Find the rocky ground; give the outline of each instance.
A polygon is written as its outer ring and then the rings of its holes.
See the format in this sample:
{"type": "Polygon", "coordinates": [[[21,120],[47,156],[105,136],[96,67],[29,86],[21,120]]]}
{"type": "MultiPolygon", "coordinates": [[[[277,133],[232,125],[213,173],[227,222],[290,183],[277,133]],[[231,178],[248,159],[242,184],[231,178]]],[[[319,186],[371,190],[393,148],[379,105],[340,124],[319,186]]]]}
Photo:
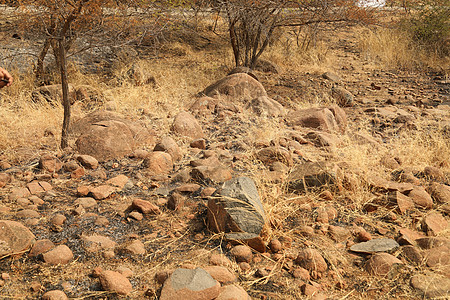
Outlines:
{"type": "MultiPolygon", "coordinates": [[[[335,58],[329,70],[299,73],[266,60],[254,71],[238,69],[200,91],[183,110],[166,112],[170,128],[158,128],[151,108],[145,109],[136,120],[117,113],[114,103],[106,102],[93,111],[85,111],[72,124],[73,149],[41,152],[33,159],[19,163],[2,159],[0,169],[0,299],[241,299],[335,299],[448,298],[450,289],[449,233],[450,167],[450,104],[448,80],[440,73],[422,74],[373,68],[365,62],[355,44],[353,28],[343,28],[336,37],[328,37],[335,58]]],[[[74,87],[73,102],[93,100],[92,89],[74,87]]],[[[34,91],[33,97],[57,97],[50,87],[34,91]]],[[[141,84],[154,85],[156,80],[143,80],[130,75],[141,84]]]]}

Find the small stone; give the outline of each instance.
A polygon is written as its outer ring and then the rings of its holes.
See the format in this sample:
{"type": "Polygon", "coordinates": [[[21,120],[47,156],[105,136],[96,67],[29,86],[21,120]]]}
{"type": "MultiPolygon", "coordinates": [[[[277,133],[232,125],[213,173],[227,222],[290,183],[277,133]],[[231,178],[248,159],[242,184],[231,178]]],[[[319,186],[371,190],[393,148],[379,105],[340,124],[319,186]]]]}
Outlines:
{"type": "Polygon", "coordinates": [[[186,200],[186,199],[187,198],[179,193],[175,192],[170,195],[170,196],[167,203],[167,207],[172,210],[178,210],[182,207],[183,207],[186,200]]]}
{"type": "Polygon", "coordinates": [[[50,240],[48,239],[44,239],[42,240],[38,240],[33,246],[28,254],[28,256],[33,257],[37,256],[41,254],[49,251],[55,247],[54,243],[50,240]]]}
{"type": "Polygon", "coordinates": [[[273,253],[277,253],[282,251],[282,246],[281,242],[277,239],[274,239],[270,241],[268,247],[269,245],[269,247],[273,253]]]}
{"type": "Polygon", "coordinates": [[[222,284],[228,284],[236,281],[237,279],[238,278],[225,267],[221,266],[207,266],[202,268],[212,276],[212,278],[213,278],[222,284]]]}
{"type": "Polygon", "coordinates": [[[90,190],[90,192],[95,200],[102,200],[107,198],[116,192],[116,188],[108,185],[101,185],[90,190]]]}
{"type": "Polygon", "coordinates": [[[63,291],[59,290],[54,290],[46,292],[42,297],[42,300],[64,300],[69,299],[65,293],[63,291]]]}
{"type": "Polygon", "coordinates": [[[155,151],[150,153],[144,160],[142,164],[146,172],[151,176],[164,175],[170,173],[173,169],[173,161],[172,156],[168,153],[163,152],[159,151],[155,151]]]}
{"type": "Polygon", "coordinates": [[[332,201],[334,197],[333,198],[333,194],[328,190],[324,190],[326,191],[321,192],[319,195],[320,198],[324,200],[331,201],[332,201]]]}
{"type": "Polygon", "coordinates": [[[357,240],[360,242],[366,242],[372,239],[372,237],[370,233],[364,230],[362,230],[358,232],[357,236],[357,240]]]}
{"type": "Polygon", "coordinates": [[[51,222],[53,225],[57,225],[59,226],[63,225],[67,218],[63,215],[61,214],[57,214],[55,215],[51,218],[51,222]]]}
{"type": "Polygon", "coordinates": [[[98,252],[102,250],[111,249],[115,247],[117,243],[108,237],[97,234],[93,234],[88,236],[87,235],[83,235],[82,234],[81,239],[84,243],[84,247],[87,252],[89,252],[93,253],[98,252]]]}
{"type": "Polygon", "coordinates": [[[417,265],[420,265],[423,261],[423,255],[422,255],[420,250],[415,247],[410,245],[405,245],[407,246],[402,247],[402,254],[406,259],[407,257],[408,261],[412,262],[417,265]]]}
{"type": "Polygon", "coordinates": [[[162,271],[157,271],[155,275],[155,279],[157,283],[162,284],[168,279],[173,272],[173,270],[160,270],[162,271]]]}
{"type": "Polygon", "coordinates": [[[383,276],[388,274],[394,264],[403,264],[400,260],[393,256],[387,253],[376,253],[366,262],[365,267],[367,271],[368,272],[373,275],[378,275],[383,276]]]}
{"type": "Polygon", "coordinates": [[[450,202],[450,186],[434,182],[433,182],[429,188],[429,191],[432,197],[437,203],[444,204],[450,202]]]}
{"type": "Polygon", "coordinates": [[[220,288],[219,295],[215,300],[248,300],[252,299],[250,297],[247,293],[242,287],[235,285],[227,285],[220,288]]]}
{"type": "Polygon", "coordinates": [[[57,172],[62,168],[62,165],[60,161],[55,157],[49,154],[45,154],[40,158],[39,163],[39,167],[44,170],[50,172],[50,173],[57,172]]]}
{"type": "Polygon", "coordinates": [[[190,147],[195,148],[202,149],[202,150],[206,149],[206,140],[204,139],[197,139],[195,140],[190,143],[190,147]]]}
{"type": "Polygon", "coordinates": [[[71,178],[74,179],[78,179],[82,177],[86,174],[85,169],[81,167],[80,167],[75,170],[71,172],[71,178]]]}
{"type": "Polygon", "coordinates": [[[138,221],[141,221],[143,219],[143,215],[140,213],[136,211],[131,212],[129,213],[129,217],[130,217],[138,221]]]}
{"type": "Polygon", "coordinates": [[[85,168],[90,169],[97,169],[99,164],[97,159],[89,155],[79,155],[77,158],[77,159],[85,168]]]}
{"type": "Polygon", "coordinates": [[[77,189],[77,195],[81,197],[84,197],[88,195],[90,191],[90,188],[87,186],[79,186],[77,189]]]}
{"type": "Polygon", "coordinates": [[[426,250],[424,255],[427,266],[431,268],[440,268],[444,269],[450,265],[450,247],[449,245],[445,245],[426,250]]]}
{"type": "Polygon", "coordinates": [[[295,268],[292,274],[294,278],[298,278],[306,282],[308,282],[310,280],[310,276],[309,271],[303,268],[299,267],[300,268],[295,268]]]}
{"type": "Polygon", "coordinates": [[[251,250],[248,246],[243,245],[239,245],[234,247],[231,249],[231,254],[235,259],[238,262],[246,262],[248,263],[252,261],[253,255],[252,251],[251,250]]]}
{"type": "Polygon", "coordinates": [[[122,174],[117,176],[116,176],[106,181],[105,183],[112,186],[117,187],[122,190],[129,181],[129,178],[126,176],[122,174]]]}
{"type": "Polygon", "coordinates": [[[104,290],[122,295],[128,295],[132,290],[132,286],[129,280],[125,276],[118,272],[110,271],[105,271],[100,274],[99,279],[102,286],[104,290]]]}
{"type": "Polygon", "coordinates": [[[356,244],[350,247],[350,250],[354,252],[365,253],[386,252],[394,250],[400,246],[396,241],[388,238],[382,238],[380,239],[373,239],[366,242],[356,244]]]}
{"type": "Polygon", "coordinates": [[[317,293],[318,293],[318,288],[317,288],[310,284],[305,284],[301,286],[301,290],[303,294],[304,295],[308,296],[312,296],[317,293]]]}
{"type": "Polygon", "coordinates": [[[128,278],[133,276],[133,272],[130,268],[122,266],[121,266],[117,268],[117,272],[121,273],[124,276],[128,278]]]}
{"type": "Polygon", "coordinates": [[[166,152],[171,156],[173,161],[179,161],[183,156],[183,154],[180,148],[177,144],[174,139],[168,136],[164,136],[158,144],[156,144],[153,150],[154,151],[159,151],[166,152]]]}
{"type": "Polygon", "coordinates": [[[38,181],[33,181],[29,183],[28,182],[27,187],[28,189],[32,195],[35,195],[40,194],[44,192],[44,189],[40,186],[38,181]]]}
{"type": "Polygon", "coordinates": [[[39,218],[41,217],[39,213],[37,211],[30,209],[23,209],[25,210],[20,210],[20,211],[16,213],[16,217],[23,219],[28,218],[39,218]]]}
{"type": "Polygon", "coordinates": [[[148,201],[140,199],[134,199],[132,203],[132,209],[136,209],[143,213],[144,214],[160,214],[161,212],[158,206],[155,205],[148,201]]]}
{"type": "Polygon", "coordinates": [[[257,269],[254,275],[255,275],[255,277],[259,278],[263,278],[269,276],[269,272],[267,270],[259,268],[260,269],[257,269]]]}
{"type": "Polygon", "coordinates": [[[79,198],[73,203],[76,205],[81,205],[83,208],[88,209],[96,206],[97,205],[97,201],[94,198],[90,197],[81,197],[83,198],[79,198]]]}
{"type": "Polygon", "coordinates": [[[69,262],[73,259],[73,254],[69,247],[65,245],[60,245],[51,250],[43,254],[43,260],[50,265],[65,264],[69,262]]]}
{"type": "Polygon", "coordinates": [[[141,241],[137,240],[133,240],[132,242],[127,245],[123,247],[122,251],[129,254],[134,255],[143,255],[146,253],[145,246],[141,241]]]}
{"type": "Polygon", "coordinates": [[[225,255],[221,254],[212,254],[209,260],[210,264],[218,266],[223,266],[227,267],[231,266],[232,263],[231,262],[225,255]]]}
{"type": "Polygon", "coordinates": [[[328,231],[332,239],[337,242],[342,242],[346,240],[351,235],[349,230],[343,227],[330,225],[328,228],[328,231]]]}
{"type": "Polygon", "coordinates": [[[239,268],[243,271],[245,272],[251,270],[251,265],[249,263],[245,262],[241,262],[239,263],[238,264],[239,268]]]}
{"type": "Polygon", "coordinates": [[[307,248],[309,249],[301,249],[295,261],[298,264],[302,267],[310,271],[314,271],[320,273],[322,273],[326,271],[328,266],[321,254],[316,250],[311,248],[307,248]]]}

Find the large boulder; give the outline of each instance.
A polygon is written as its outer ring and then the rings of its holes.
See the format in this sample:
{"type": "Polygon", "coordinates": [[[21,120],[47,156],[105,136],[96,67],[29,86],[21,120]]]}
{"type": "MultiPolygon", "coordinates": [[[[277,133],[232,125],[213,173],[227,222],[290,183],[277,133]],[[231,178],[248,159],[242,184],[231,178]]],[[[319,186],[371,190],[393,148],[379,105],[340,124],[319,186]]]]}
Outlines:
{"type": "Polygon", "coordinates": [[[94,157],[99,161],[105,161],[116,158],[120,158],[132,152],[135,147],[134,135],[128,126],[124,123],[119,121],[112,120],[110,121],[102,121],[91,125],[90,129],[79,137],[76,142],[77,151],[81,154],[89,155],[94,157]]]}
{"type": "Polygon", "coordinates": [[[235,74],[229,75],[223,78],[211,85],[206,88],[202,93],[207,96],[215,98],[221,97],[230,98],[243,101],[248,102],[252,100],[261,96],[268,96],[262,84],[255,79],[249,75],[244,73],[237,73],[235,74]]]}
{"type": "MultiPolygon", "coordinates": [[[[255,239],[258,240],[259,235],[265,223],[265,212],[256,186],[253,180],[247,177],[239,177],[228,181],[223,184],[222,188],[216,191],[208,202],[208,227],[215,232],[224,232],[227,239],[232,240],[253,241],[248,244],[254,248],[255,239]]],[[[261,246],[256,249],[264,251],[261,246]]]]}
{"type": "MultiPolygon", "coordinates": [[[[326,108],[309,108],[295,111],[288,114],[286,119],[288,124],[291,126],[299,126],[308,128],[312,128],[328,132],[341,132],[344,126],[339,126],[334,114],[330,109],[326,108]]],[[[336,112],[339,110],[334,108],[336,112]]]]}
{"type": "Polygon", "coordinates": [[[30,248],[35,240],[35,236],[29,229],[19,222],[6,220],[0,220],[0,257],[13,254],[18,254],[30,248]]]}

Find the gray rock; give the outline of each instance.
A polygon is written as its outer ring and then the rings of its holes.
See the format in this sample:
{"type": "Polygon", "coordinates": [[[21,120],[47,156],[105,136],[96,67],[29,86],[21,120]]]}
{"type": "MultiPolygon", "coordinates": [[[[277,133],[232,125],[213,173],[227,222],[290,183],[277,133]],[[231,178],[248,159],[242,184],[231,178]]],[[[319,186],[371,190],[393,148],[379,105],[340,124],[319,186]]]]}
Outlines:
{"type": "Polygon", "coordinates": [[[350,247],[350,250],[354,252],[365,253],[386,252],[391,251],[399,247],[400,245],[394,240],[387,238],[382,238],[380,239],[373,239],[366,242],[359,243],[354,245],[350,247]]]}
{"type": "Polygon", "coordinates": [[[226,182],[223,184],[222,188],[215,192],[212,197],[208,202],[208,225],[210,229],[216,232],[226,232],[229,239],[250,239],[259,236],[265,222],[265,214],[263,206],[261,202],[257,188],[253,180],[247,177],[239,177],[226,182]]]}

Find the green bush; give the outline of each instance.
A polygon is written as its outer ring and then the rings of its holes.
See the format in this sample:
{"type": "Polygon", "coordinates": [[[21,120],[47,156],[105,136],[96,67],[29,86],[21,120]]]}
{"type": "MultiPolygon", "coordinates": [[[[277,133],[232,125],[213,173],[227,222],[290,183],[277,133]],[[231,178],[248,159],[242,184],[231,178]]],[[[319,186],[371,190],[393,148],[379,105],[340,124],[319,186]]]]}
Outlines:
{"type": "Polygon", "coordinates": [[[410,32],[414,41],[418,43],[418,45],[424,48],[428,51],[433,51],[440,56],[448,56],[450,53],[450,6],[448,6],[447,0],[431,0],[421,4],[411,10],[409,15],[403,23],[406,30],[410,32]]]}

